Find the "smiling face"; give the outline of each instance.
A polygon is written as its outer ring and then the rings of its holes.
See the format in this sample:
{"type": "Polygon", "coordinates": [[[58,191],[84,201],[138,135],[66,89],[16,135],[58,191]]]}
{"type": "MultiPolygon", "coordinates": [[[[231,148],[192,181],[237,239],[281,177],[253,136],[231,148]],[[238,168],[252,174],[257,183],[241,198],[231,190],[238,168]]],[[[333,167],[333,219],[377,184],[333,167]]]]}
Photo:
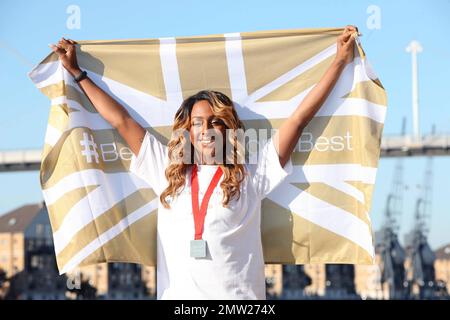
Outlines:
{"type": "Polygon", "coordinates": [[[195,161],[204,164],[211,164],[220,163],[223,159],[216,159],[216,156],[222,158],[226,128],[225,122],[214,114],[208,101],[204,100],[201,100],[196,102],[193,106],[190,118],[191,119],[190,128],[190,138],[195,150],[195,161]]]}
{"type": "Polygon", "coordinates": [[[242,160],[245,154],[242,142],[237,137],[236,131],[244,130],[244,125],[240,120],[232,100],[221,92],[210,90],[202,90],[184,100],[175,114],[172,136],[168,143],[168,156],[170,161],[165,171],[169,184],[167,188],[160,194],[160,200],[165,208],[171,208],[167,198],[176,196],[185,185],[186,179],[186,171],[193,163],[212,164],[220,164],[224,174],[224,178],[220,185],[224,194],[222,203],[226,207],[232,198],[240,196],[240,185],[245,176],[245,169],[242,160]],[[225,155],[224,149],[230,154],[225,155]]]}

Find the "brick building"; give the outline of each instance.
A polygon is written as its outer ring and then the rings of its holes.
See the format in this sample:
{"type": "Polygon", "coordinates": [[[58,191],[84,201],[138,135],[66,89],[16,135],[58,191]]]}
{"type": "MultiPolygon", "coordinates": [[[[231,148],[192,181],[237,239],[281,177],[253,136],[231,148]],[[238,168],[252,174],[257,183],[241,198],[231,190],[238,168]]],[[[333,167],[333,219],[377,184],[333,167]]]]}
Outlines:
{"type": "Polygon", "coordinates": [[[97,298],[116,299],[141,299],[152,298],[155,292],[155,276],[154,267],[142,267],[136,264],[120,263],[101,264],[82,267],[66,275],[59,275],[56,264],[51,227],[46,208],[44,202],[37,204],[26,205],[0,216],[0,269],[5,270],[7,280],[2,286],[0,297],[12,299],[63,299],[80,297],[78,290],[82,284],[86,283],[95,288],[97,298]],[[68,289],[75,289],[70,293],[68,289]]]}

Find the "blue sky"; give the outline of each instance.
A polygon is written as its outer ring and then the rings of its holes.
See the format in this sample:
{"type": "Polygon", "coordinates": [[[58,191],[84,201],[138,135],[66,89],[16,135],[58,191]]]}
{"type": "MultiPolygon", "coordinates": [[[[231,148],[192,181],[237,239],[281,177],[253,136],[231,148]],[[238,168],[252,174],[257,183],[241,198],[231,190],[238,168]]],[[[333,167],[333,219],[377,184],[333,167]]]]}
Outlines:
{"type": "MultiPolygon", "coordinates": [[[[154,38],[168,36],[203,35],[217,33],[298,28],[339,27],[349,24],[357,25],[363,34],[362,42],[368,58],[379,76],[388,93],[389,105],[384,131],[386,135],[399,133],[403,116],[407,118],[407,131],[411,132],[411,59],[405,48],[411,40],[417,39],[425,49],[419,56],[420,125],[423,133],[429,132],[434,124],[438,133],[450,133],[450,93],[447,76],[450,71],[450,18],[450,0],[420,1],[263,1],[208,1],[202,0],[180,1],[53,1],[34,1],[0,0],[0,90],[2,98],[2,115],[0,119],[0,150],[42,148],[48,116],[49,102],[34,86],[27,76],[32,67],[50,52],[47,43],[55,43],[62,35],[77,40],[101,39],[154,38]],[[78,5],[81,13],[81,29],[68,29],[65,24],[70,15],[66,10],[71,5],[78,5]],[[371,28],[367,23],[371,16],[367,11],[370,5],[380,9],[380,29],[371,28]]],[[[430,242],[434,248],[450,242],[450,211],[446,200],[450,193],[450,157],[440,157],[433,160],[434,179],[430,242]]],[[[0,214],[27,203],[42,201],[38,172],[16,173],[0,173],[0,214]]],[[[405,182],[409,188],[405,196],[403,215],[400,220],[401,235],[412,228],[415,198],[422,182],[426,158],[409,158],[404,160],[405,182]]],[[[395,159],[380,159],[371,215],[375,230],[380,226],[387,193],[390,189],[395,159]]]]}

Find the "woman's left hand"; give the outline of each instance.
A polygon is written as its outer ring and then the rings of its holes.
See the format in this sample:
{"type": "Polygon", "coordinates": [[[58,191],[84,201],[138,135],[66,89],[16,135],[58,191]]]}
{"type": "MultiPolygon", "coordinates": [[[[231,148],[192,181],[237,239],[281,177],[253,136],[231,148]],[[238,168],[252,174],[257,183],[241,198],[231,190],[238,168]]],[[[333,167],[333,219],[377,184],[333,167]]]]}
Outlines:
{"type": "Polygon", "coordinates": [[[358,32],[358,28],[349,24],[344,30],[342,34],[338,37],[337,44],[337,51],[335,59],[336,63],[345,65],[353,61],[354,55],[355,36],[358,32]]]}

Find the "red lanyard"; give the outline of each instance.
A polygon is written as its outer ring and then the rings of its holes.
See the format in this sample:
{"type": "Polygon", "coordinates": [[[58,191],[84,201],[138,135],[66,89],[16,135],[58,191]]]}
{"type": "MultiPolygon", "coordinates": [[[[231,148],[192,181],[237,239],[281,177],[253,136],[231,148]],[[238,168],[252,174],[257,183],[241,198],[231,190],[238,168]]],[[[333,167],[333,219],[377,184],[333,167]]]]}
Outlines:
{"type": "Polygon", "coordinates": [[[194,219],[195,229],[195,239],[197,240],[202,239],[202,235],[203,231],[205,218],[207,211],[208,204],[213,191],[217,185],[223,173],[221,168],[219,166],[212,179],[202,200],[201,205],[199,209],[199,202],[198,198],[199,188],[197,170],[197,165],[194,164],[192,169],[191,182],[192,206],[194,219]]]}

